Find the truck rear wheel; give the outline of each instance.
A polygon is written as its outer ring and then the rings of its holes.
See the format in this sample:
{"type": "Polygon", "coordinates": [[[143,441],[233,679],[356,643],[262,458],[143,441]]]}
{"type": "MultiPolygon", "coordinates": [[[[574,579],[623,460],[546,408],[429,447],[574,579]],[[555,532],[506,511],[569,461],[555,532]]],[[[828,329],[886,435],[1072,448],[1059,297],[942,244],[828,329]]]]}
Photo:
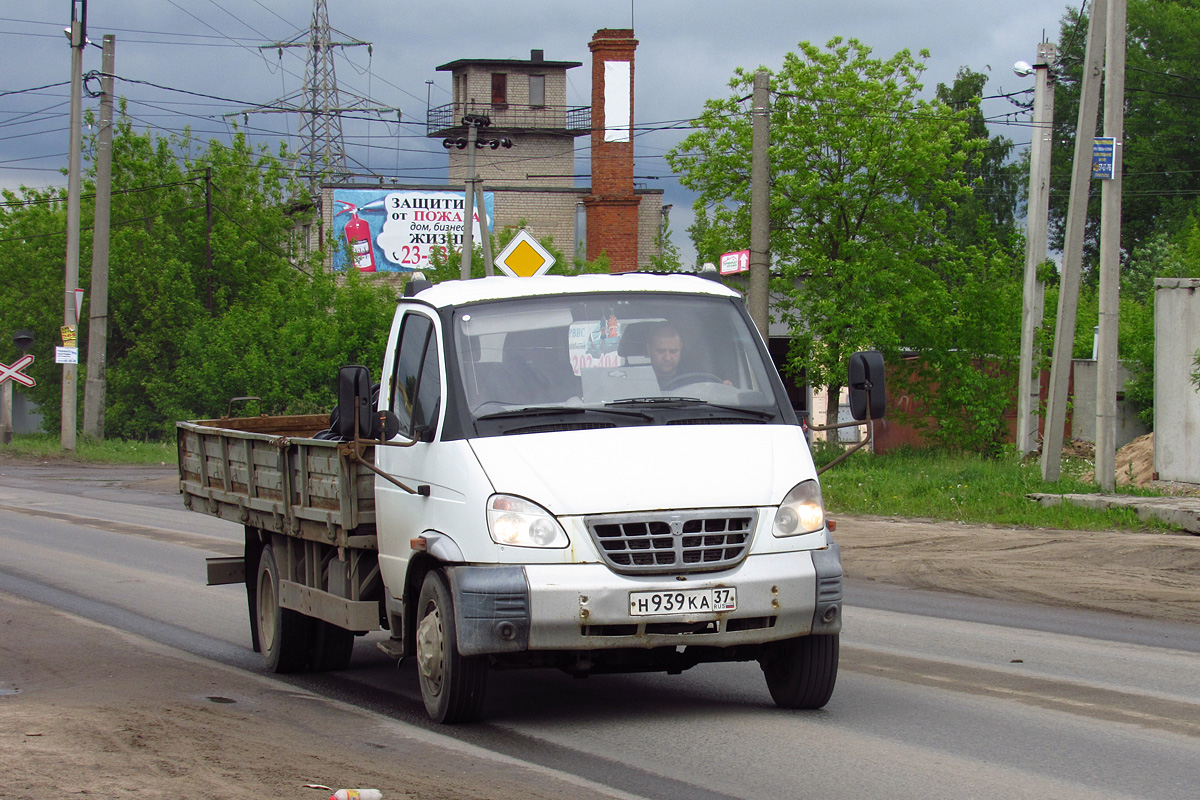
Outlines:
{"type": "Polygon", "coordinates": [[[338,671],[346,669],[349,665],[355,640],[354,632],[320,619],[311,619],[313,630],[311,655],[312,659],[311,667],[315,671],[338,671]]]}
{"type": "Polygon", "coordinates": [[[261,552],[256,588],[258,645],[267,668],[276,673],[283,673],[303,671],[308,666],[312,619],[293,610],[281,608],[279,604],[280,573],[271,545],[265,545],[261,552]]]}
{"type": "Polygon", "coordinates": [[[429,716],[437,722],[450,723],[474,721],[480,716],[485,698],[488,663],[483,656],[465,657],[458,652],[452,596],[444,574],[438,569],[425,575],[417,606],[416,656],[422,697],[429,716]]]}
{"type": "Polygon", "coordinates": [[[815,709],[823,707],[831,697],[836,681],[839,657],[839,634],[803,636],[765,645],[759,660],[772,698],[778,707],[796,709],[815,709]]]}

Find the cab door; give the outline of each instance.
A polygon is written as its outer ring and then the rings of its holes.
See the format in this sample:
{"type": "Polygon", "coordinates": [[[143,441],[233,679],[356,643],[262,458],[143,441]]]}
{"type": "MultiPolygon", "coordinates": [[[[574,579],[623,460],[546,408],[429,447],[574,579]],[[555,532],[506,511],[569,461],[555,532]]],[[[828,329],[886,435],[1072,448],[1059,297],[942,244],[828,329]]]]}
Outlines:
{"type": "Polygon", "coordinates": [[[383,471],[417,492],[408,492],[385,478],[376,475],[375,492],[379,564],[384,581],[392,595],[399,598],[403,595],[404,578],[412,552],[410,541],[425,532],[436,514],[435,508],[449,496],[439,463],[439,435],[444,411],[445,377],[441,352],[438,319],[422,308],[402,309],[393,325],[395,347],[389,347],[381,385],[380,407],[392,410],[399,420],[399,431],[390,444],[375,448],[376,465],[383,471]]]}

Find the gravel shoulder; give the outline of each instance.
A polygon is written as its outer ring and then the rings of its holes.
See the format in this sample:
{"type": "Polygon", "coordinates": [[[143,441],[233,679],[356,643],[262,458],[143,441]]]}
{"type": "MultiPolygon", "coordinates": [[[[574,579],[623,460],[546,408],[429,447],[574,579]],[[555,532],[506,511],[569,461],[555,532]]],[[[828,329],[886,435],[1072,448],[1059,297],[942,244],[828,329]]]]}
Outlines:
{"type": "Polygon", "coordinates": [[[1112,612],[1156,620],[1200,624],[1200,537],[1185,534],[1002,528],[941,521],[839,516],[835,538],[842,545],[843,565],[848,577],[923,589],[961,593],[978,597],[1043,603],[1054,606],[1112,612]]]}

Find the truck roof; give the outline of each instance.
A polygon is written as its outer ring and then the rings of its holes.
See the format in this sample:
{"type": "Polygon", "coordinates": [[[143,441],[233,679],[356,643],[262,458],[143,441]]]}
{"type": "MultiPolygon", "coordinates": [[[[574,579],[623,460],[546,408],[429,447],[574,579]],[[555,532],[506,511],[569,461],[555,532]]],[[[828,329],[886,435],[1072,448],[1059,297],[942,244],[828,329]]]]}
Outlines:
{"type": "Polygon", "coordinates": [[[533,296],[619,292],[666,292],[690,294],[703,294],[726,297],[740,297],[738,293],[716,281],[694,275],[675,274],[621,273],[617,274],[588,274],[573,276],[559,276],[553,275],[519,278],[496,276],[464,280],[446,281],[421,290],[413,299],[441,308],[463,305],[482,301],[533,296]]]}

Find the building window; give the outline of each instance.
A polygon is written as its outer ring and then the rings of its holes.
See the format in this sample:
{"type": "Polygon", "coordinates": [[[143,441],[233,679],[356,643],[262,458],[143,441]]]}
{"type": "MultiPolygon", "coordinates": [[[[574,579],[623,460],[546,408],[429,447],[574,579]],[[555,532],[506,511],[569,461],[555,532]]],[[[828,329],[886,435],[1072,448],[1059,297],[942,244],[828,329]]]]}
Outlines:
{"type": "Polygon", "coordinates": [[[492,81],[492,105],[496,107],[503,108],[507,106],[507,73],[492,73],[491,77],[492,81]]]}
{"type": "Polygon", "coordinates": [[[545,75],[529,75],[529,105],[532,107],[545,107],[545,75]]]}

